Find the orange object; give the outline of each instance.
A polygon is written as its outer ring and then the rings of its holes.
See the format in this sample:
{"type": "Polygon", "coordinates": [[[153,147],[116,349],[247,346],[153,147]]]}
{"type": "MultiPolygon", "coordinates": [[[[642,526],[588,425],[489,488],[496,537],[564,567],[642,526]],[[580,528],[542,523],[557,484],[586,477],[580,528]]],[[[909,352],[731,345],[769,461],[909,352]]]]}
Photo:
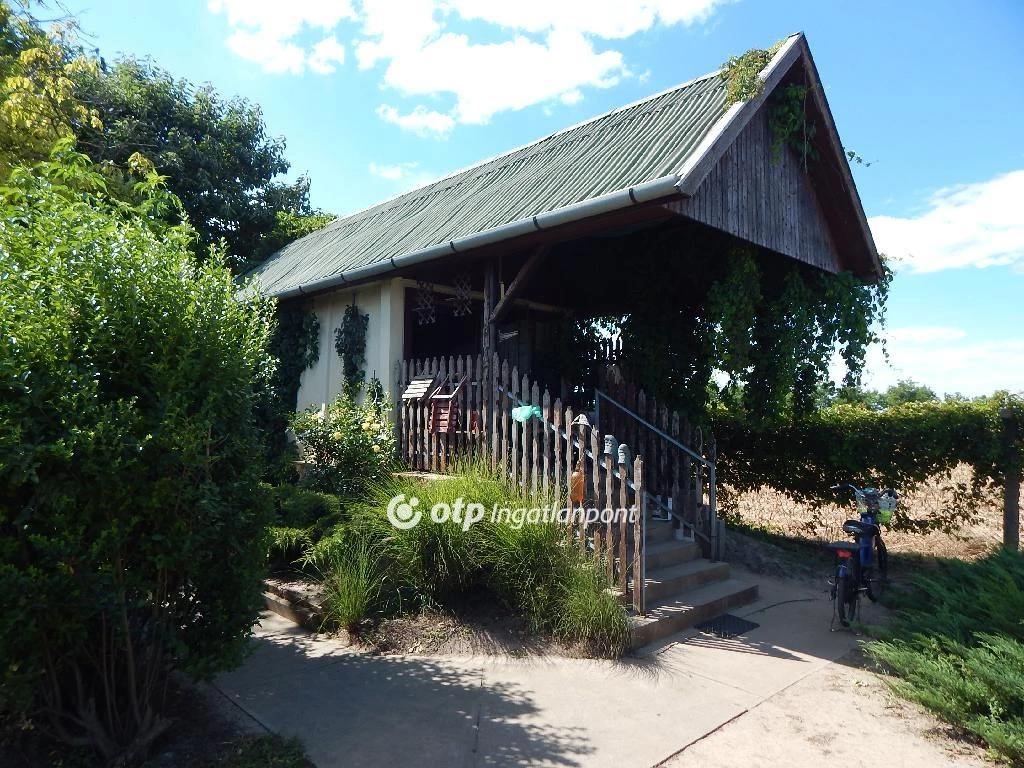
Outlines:
{"type": "Polygon", "coordinates": [[[584,473],[578,468],[572,472],[570,479],[570,500],[574,503],[582,503],[584,496],[585,480],[584,473]]]}

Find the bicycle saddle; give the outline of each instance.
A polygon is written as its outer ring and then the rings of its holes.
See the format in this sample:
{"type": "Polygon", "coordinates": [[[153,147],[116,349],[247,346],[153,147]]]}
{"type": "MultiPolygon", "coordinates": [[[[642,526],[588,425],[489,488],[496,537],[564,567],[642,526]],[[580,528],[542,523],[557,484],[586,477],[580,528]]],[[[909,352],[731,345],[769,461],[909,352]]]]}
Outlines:
{"type": "Polygon", "coordinates": [[[877,526],[872,524],[862,522],[857,520],[850,519],[845,521],[842,527],[845,532],[851,535],[875,535],[878,531],[877,526]]]}

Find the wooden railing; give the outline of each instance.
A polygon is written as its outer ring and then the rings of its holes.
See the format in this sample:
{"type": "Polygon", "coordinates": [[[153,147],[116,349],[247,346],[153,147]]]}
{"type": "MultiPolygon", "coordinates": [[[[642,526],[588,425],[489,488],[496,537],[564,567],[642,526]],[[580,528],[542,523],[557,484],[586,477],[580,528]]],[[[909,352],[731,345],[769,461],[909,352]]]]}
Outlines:
{"type": "Polygon", "coordinates": [[[405,463],[415,470],[449,472],[462,460],[482,461],[564,519],[569,540],[603,564],[609,579],[637,612],[644,612],[645,462],[608,432],[603,434],[559,400],[495,356],[488,363],[479,355],[403,361],[398,390],[403,392],[414,377],[429,375],[467,379],[456,396],[460,417],[457,428],[444,434],[430,431],[430,400],[400,401],[398,422],[399,452],[405,463]],[[522,422],[512,418],[513,407],[538,406],[541,413],[522,422]],[[583,501],[573,501],[570,485],[574,471],[583,473],[583,501]]]}

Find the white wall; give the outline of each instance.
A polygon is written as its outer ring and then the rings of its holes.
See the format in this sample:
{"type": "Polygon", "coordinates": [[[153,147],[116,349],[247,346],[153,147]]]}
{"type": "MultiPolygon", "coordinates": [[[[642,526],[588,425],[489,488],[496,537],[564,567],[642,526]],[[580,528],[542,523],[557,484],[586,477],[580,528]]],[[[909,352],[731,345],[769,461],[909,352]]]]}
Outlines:
{"type": "Polygon", "coordinates": [[[374,375],[379,379],[388,393],[396,400],[397,363],[402,359],[404,343],[404,287],[400,279],[391,279],[367,284],[354,289],[343,289],[314,298],[311,305],[320,325],[319,362],[302,373],[297,405],[300,411],[312,406],[317,408],[335,398],[342,389],[342,362],[335,349],[334,332],[341,324],[346,307],[354,301],[362,314],[370,315],[367,329],[365,370],[367,381],[374,375]]]}

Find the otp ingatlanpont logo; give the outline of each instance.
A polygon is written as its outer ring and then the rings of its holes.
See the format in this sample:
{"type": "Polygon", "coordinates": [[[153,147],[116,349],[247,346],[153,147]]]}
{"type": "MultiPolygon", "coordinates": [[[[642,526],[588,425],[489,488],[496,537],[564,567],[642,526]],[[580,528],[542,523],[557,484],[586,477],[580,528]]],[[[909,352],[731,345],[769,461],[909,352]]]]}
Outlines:
{"type": "Polygon", "coordinates": [[[388,504],[386,513],[390,522],[396,529],[407,530],[414,528],[420,521],[422,517],[422,511],[418,509],[419,501],[418,497],[410,497],[407,503],[405,494],[398,494],[392,498],[388,504]]]}

